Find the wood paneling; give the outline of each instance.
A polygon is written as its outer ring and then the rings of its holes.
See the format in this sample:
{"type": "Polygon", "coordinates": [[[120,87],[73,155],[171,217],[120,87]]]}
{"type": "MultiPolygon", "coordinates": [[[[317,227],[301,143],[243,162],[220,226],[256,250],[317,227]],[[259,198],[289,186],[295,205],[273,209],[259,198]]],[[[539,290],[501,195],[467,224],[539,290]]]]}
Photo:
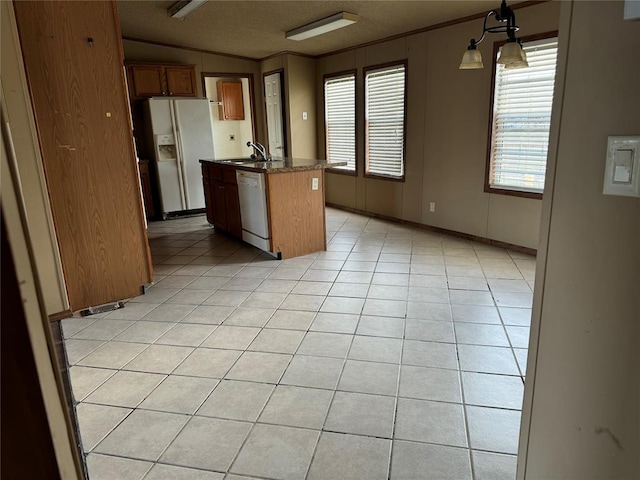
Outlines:
{"type": "Polygon", "coordinates": [[[76,310],[139,295],[143,284],[152,282],[152,272],[126,96],[122,50],[115,3],[110,1],[64,2],[14,2],[27,76],[36,118],[47,183],[71,309],[76,310]]]}
{"type": "Polygon", "coordinates": [[[271,232],[272,252],[281,252],[282,258],[289,258],[319,251],[326,250],[326,237],[324,207],[324,170],[319,170],[310,171],[272,174],[267,174],[267,195],[271,232]],[[319,190],[312,190],[312,178],[318,178],[319,190]]]}

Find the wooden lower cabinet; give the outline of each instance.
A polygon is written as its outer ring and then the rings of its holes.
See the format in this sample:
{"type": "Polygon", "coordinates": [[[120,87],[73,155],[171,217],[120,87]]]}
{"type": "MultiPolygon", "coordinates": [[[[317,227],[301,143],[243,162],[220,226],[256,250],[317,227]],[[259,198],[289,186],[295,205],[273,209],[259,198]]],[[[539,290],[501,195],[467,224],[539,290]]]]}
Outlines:
{"type": "Polygon", "coordinates": [[[203,183],[205,194],[205,201],[207,220],[217,230],[223,231],[232,235],[238,238],[242,238],[242,231],[239,200],[237,183],[234,168],[218,165],[202,164],[203,179],[203,183]]]}

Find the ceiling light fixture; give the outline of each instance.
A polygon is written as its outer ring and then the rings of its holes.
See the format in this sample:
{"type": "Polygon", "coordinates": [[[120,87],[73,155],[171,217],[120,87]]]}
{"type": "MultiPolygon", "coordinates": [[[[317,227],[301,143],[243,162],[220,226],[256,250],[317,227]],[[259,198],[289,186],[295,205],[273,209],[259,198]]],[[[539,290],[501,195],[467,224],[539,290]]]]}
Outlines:
{"type": "Polygon", "coordinates": [[[341,12],[325,18],[315,21],[303,26],[286,32],[285,38],[299,41],[326,33],[352,24],[357,22],[359,18],[358,15],[346,12],[341,12]]]}
{"type": "Polygon", "coordinates": [[[476,46],[485,39],[487,33],[505,33],[508,37],[507,42],[502,48],[497,63],[505,65],[505,68],[515,68],[528,67],[525,53],[520,40],[516,38],[515,33],[520,29],[516,24],[515,14],[512,9],[506,5],[506,0],[502,0],[501,6],[499,10],[491,10],[485,15],[482,35],[478,41],[472,38],[466,52],[464,54],[459,69],[479,69],[483,68],[481,53],[476,46]],[[498,25],[487,27],[487,20],[494,15],[498,25]]]}
{"type": "Polygon", "coordinates": [[[178,18],[182,19],[195,10],[204,4],[208,0],[183,0],[175,2],[171,7],[170,6],[167,10],[168,15],[173,18],[178,18]]]}

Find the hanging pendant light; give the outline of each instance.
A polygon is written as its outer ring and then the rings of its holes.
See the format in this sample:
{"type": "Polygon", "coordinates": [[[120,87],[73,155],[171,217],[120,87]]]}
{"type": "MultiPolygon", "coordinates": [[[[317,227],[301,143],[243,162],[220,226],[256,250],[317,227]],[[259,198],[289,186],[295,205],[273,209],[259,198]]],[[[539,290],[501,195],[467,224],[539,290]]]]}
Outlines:
{"type": "Polygon", "coordinates": [[[485,39],[487,33],[505,33],[508,38],[507,43],[502,47],[500,56],[496,63],[505,65],[506,68],[518,68],[527,67],[526,55],[519,41],[514,34],[520,29],[516,24],[515,14],[512,9],[506,5],[506,0],[502,0],[501,6],[499,10],[491,10],[485,15],[482,35],[479,40],[471,39],[468,47],[463,56],[459,69],[479,69],[483,68],[483,64],[480,52],[476,46],[485,39]],[[494,15],[498,25],[487,27],[487,20],[494,15]]]}

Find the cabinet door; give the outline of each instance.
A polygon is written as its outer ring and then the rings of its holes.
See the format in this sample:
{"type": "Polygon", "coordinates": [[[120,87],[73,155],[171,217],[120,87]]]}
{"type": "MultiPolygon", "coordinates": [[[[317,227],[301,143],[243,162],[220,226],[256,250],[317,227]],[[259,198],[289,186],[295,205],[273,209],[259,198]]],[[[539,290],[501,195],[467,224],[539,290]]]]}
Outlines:
{"type": "Polygon", "coordinates": [[[208,223],[214,225],[214,205],[212,193],[212,186],[210,181],[207,176],[203,176],[203,186],[205,197],[205,202],[206,216],[208,223]]]}
{"type": "Polygon", "coordinates": [[[161,96],[166,94],[163,80],[163,67],[159,66],[150,65],[148,66],[133,66],[129,67],[130,84],[134,97],[139,98],[146,98],[154,96],[161,96]]]}
{"type": "Polygon", "coordinates": [[[222,182],[212,181],[211,183],[213,207],[213,221],[214,227],[228,232],[227,208],[226,203],[225,186],[222,182]]]}
{"type": "Polygon", "coordinates": [[[195,78],[195,71],[194,67],[165,66],[165,72],[167,85],[168,95],[175,96],[186,96],[197,97],[197,90],[195,78]]]}
{"type": "Polygon", "coordinates": [[[242,87],[242,83],[234,81],[233,82],[220,80],[217,83],[218,99],[221,103],[219,110],[220,116],[220,120],[244,120],[244,109],[242,87]]]}
{"type": "Polygon", "coordinates": [[[239,238],[242,238],[242,230],[240,206],[239,200],[238,187],[235,185],[225,185],[225,192],[227,211],[228,232],[233,235],[239,238]]]}

